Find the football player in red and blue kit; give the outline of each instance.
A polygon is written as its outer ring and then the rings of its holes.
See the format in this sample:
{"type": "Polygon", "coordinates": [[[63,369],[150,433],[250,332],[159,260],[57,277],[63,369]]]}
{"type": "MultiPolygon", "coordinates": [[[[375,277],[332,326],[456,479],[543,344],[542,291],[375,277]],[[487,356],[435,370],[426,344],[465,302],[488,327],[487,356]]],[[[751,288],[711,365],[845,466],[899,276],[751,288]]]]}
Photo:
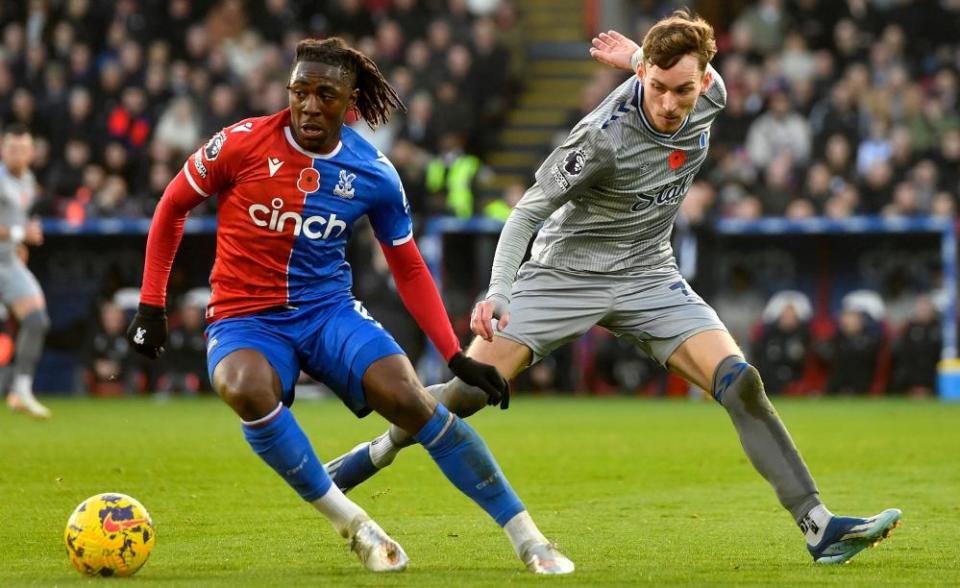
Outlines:
{"type": "Polygon", "coordinates": [[[352,107],[373,127],[387,120],[390,109],[403,106],[372,60],[337,39],[300,41],[288,87],[290,108],[270,116],[248,119],[223,129],[188,159],[167,188],[156,209],[148,238],[140,306],[127,334],[135,349],[151,358],[161,355],[166,336],[165,289],[189,210],[212,196],[218,197],[217,253],[210,279],[213,293],[208,309],[208,368],[215,391],[240,416],[246,441],[302,498],[315,506],[351,544],[366,567],[377,572],[403,570],[408,560],[402,548],[333,484],[291,411],[295,381],[301,369],[327,384],[357,416],[374,411],[415,436],[452,483],[480,505],[505,530],[518,556],[532,572],[554,574],[572,572],[573,564],[550,544],[537,528],[479,435],[425,392],[402,349],[351,294],[351,275],[344,251],[355,221],[366,214],[382,247],[405,305],[460,378],[487,391],[491,402],[505,407],[509,400],[508,384],[491,366],[471,360],[462,353],[435,286],[412,237],[409,209],[398,174],[387,158],[342,122],[352,107]]]}

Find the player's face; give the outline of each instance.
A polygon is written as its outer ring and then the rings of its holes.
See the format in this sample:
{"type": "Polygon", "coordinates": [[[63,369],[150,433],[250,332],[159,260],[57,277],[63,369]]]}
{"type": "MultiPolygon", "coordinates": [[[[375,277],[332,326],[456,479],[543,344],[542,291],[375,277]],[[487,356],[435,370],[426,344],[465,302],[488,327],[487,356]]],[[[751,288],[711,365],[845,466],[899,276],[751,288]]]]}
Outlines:
{"type": "Polygon", "coordinates": [[[692,54],[687,54],[669,69],[663,69],[653,64],[646,63],[641,66],[638,73],[643,84],[643,110],[647,119],[656,130],[663,133],[672,133],[678,130],[685,118],[694,107],[699,96],[705,92],[710,82],[710,74],[700,70],[698,59],[692,54]]]}
{"type": "Polygon", "coordinates": [[[34,154],[33,138],[28,134],[14,135],[7,134],[4,138],[2,144],[2,159],[6,167],[12,172],[18,174],[27,168],[32,162],[34,154]]]}
{"type": "Polygon", "coordinates": [[[288,89],[292,128],[297,141],[305,149],[321,153],[327,153],[336,147],[347,111],[355,104],[358,91],[354,89],[351,76],[343,71],[341,67],[318,62],[302,61],[296,64],[292,72],[288,89]]]}

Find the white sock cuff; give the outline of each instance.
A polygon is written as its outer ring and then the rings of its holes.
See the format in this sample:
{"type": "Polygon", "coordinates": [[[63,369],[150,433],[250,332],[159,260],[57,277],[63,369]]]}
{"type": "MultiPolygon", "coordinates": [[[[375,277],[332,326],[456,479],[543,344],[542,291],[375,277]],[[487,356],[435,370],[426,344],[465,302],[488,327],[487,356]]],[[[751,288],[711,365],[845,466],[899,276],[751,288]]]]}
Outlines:
{"type": "Polygon", "coordinates": [[[381,468],[391,463],[399,450],[393,443],[388,430],[376,438],[369,444],[369,454],[372,462],[377,468],[381,468]]]}
{"type": "Polygon", "coordinates": [[[547,543],[547,540],[537,527],[532,518],[527,511],[522,511],[509,520],[503,527],[511,542],[516,554],[520,557],[523,546],[531,540],[542,543],[547,543]]]}
{"type": "Polygon", "coordinates": [[[283,402],[278,403],[277,407],[264,416],[260,418],[250,421],[240,420],[244,426],[253,427],[262,426],[277,416],[281,412],[284,407],[283,402]]]}
{"type": "Polygon", "coordinates": [[[366,512],[358,505],[349,499],[335,484],[331,484],[330,489],[322,496],[312,501],[311,504],[329,520],[339,534],[346,538],[350,535],[352,523],[359,518],[365,520],[369,518],[366,512]]]}

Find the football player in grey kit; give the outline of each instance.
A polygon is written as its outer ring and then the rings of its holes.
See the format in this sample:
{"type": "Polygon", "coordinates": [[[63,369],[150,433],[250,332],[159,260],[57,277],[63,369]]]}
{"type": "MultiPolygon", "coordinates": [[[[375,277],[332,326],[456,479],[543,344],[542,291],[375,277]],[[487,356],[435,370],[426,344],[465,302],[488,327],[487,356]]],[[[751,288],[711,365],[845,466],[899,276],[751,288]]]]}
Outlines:
{"type": "Polygon", "coordinates": [[[23,125],[11,125],[4,134],[0,148],[2,159],[0,166],[0,301],[10,309],[19,323],[13,362],[13,379],[7,399],[8,406],[15,411],[22,412],[37,418],[50,418],[50,410],[35,399],[33,392],[33,377],[49,324],[43,293],[36,279],[21,259],[17,249],[22,245],[40,245],[44,239],[39,221],[26,217],[36,197],[37,184],[29,167],[33,159],[34,151],[33,138],[23,125]]]}
{"type": "MultiPolygon", "coordinates": [[[[809,552],[818,563],[842,563],[887,536],[900,519],[900,511],[892,508],[870,518],[836,517],[825,507],[810,473],[765,392],[757,370],[749,363],[716,314],[680,276],[670,244],[670,235],[680,204],[708,153],[710,126],[726,104],[726,90],[718,72],[708,63],[717,51],[711,25],[699,18],[681,10],[651,27],[642,47],[616,32],[602,33],[594,40],[591,55],[600,62],[635,73],[578,124],[536,172],[536,181],[512,212],[500,236],[487,297],[475,306],[470,325],[477,337],[468,351],[470,357],[494,365],[508,379],[597,324],[631,341],[663,365],[711,394],[727,410],[751,463],[771,485],[806,537],[809,552]],[[520,267],[527,243],[542,221],[529,261],[520,267]]],[[[327,465],[340,488],[351,488],[392,462],[400,447],[413,443],[408,433],[395,428],[327,465]]],[[[456,379],[428,390],[459,416],[471,415],[490,402],[505,405],[508,399],[492,398],[456,379]]]]}

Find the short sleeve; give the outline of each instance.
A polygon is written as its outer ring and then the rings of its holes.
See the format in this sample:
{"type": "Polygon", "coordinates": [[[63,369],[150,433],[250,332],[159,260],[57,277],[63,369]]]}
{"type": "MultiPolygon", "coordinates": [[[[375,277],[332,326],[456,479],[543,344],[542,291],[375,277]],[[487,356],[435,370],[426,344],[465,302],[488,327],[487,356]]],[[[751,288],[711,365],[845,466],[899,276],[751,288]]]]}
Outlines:
{"type": "Polygon", "coordinates": [[[574,195],[591,186],[610,173],[615,164],[615,151],[610,140],[603,130],[588,124],[580,124],[572,130],[564,142],[547,157],[535,174],[537,183],[549,199],[558,200],[567,200],[574,195]]]}
{"type": "Polygon", "coordinates": [[[250,123],[241,123],[217,132],[186,161],[183,168],[188,183],[201,196],[208,197],[221,191],[234,182],[244,150],[237,144],[241,141],[237,136],[238,128],[245,134],[251,133],[250,123]]]}
{"type": "Polygon", "coordinates": [[[410,215],[410,206],[399,176],[392,164],[385,156],[381,156],[377,161],[376,165],[379,172],[376,187],[377,197],[368,213],[371,224],[377,239],[382,243],[389,246],[398,246],[412,239],[412,221],[410,215]]]}

